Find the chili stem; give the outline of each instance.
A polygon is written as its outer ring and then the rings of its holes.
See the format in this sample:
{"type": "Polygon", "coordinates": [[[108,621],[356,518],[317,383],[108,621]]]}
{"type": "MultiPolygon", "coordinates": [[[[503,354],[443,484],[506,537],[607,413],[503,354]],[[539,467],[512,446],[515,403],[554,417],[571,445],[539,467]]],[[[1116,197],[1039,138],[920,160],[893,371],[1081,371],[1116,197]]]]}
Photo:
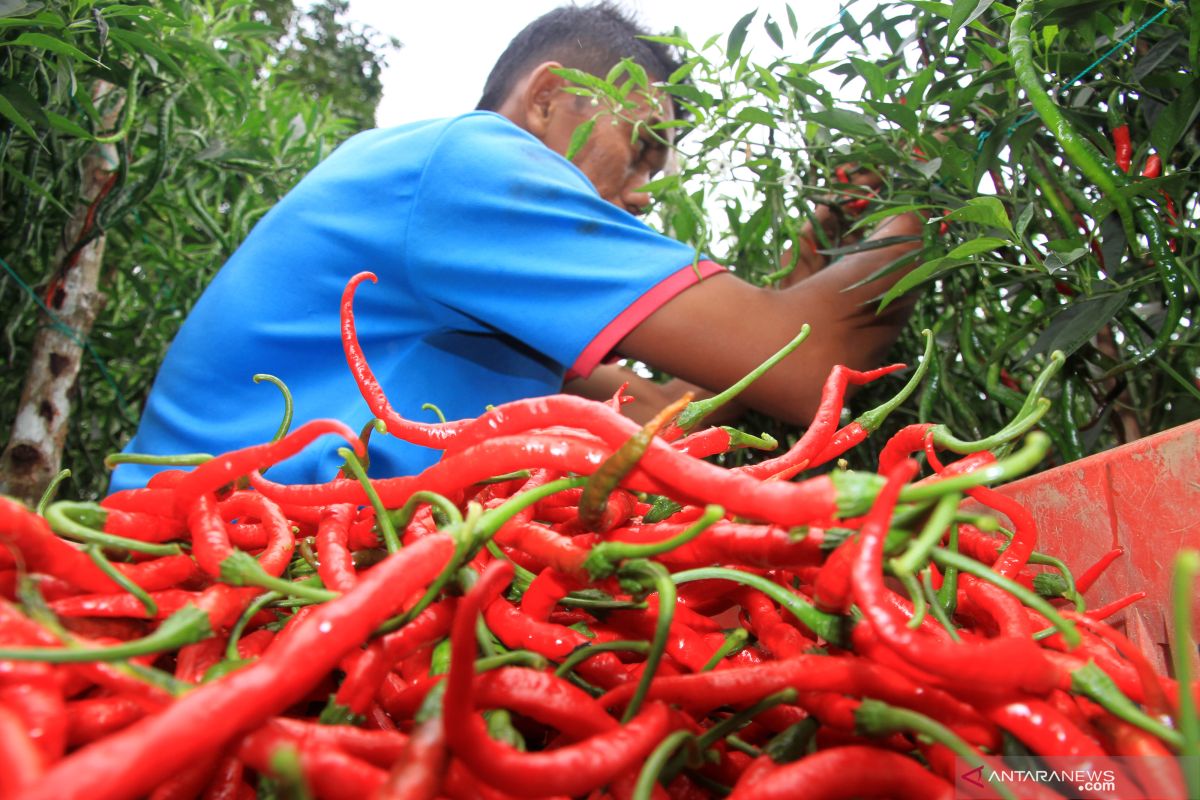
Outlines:
{"type": "Polygon", "coordinates": [[[376,524],[382,537],[389,555],[400,551],[401,546],[391,519],[383,505],[374,487],[354,452],[348,448],[338,448],[337,452],[345,461],[345,465],[362,485],[370,503],[375,512],[376,524]]]}
{"type": "Polygon", "coordinates": [[[122,660],[177,649],[212,635],[207,613],[190,603],[164,620],[156,630],[144,637],[109,647],[93,648],[54,648],[48,647],[0,648],[0,659],[19,661],[41,661],[49,663],[73,663],[122,660]]]}
{"type": "Polygon", "coordinates": [[[1200,727],[1193,688],[1192,665],[1191,660],[1196,652],[1196,645],[1193,638],[1192,613],[1195,580],[1200,568],[1200,552],[1193,550],[1183,550],[1176,558],[1172,591],[1175,643],[1173,656],[1175,675],[1179,688],[1179,707],[1176,717],[1176,725],[1182,735],[1181,752],[1184,757],[1184,770],[1190,796],[1200,796],[1200,727]]]}
{"type": "Polygon", "coordinates": [[[104,554],[102,548],[95,544],[89,544],[83,549],[95,565],[107,576],[127,592],[135,597],[141,602],[149,617],[153,618],[158,614],[158,606],[150,594],[117,569],[104,554]]]}
{"type": "Polygon", "coordinates": [[[847,642],[848,618],[822,612],[797,595],[776,583],[761,576],[721,567],[706,567],[677,572],[670,576],[675,585],[698,580],[722,579],[749,586],[762,592],[786,609],[810,630],[826,641],[843,647],[847,642]]]}
{"type": "Polygon", "coordinates": [[[677,600],[676,587],[671,575],[664,566],[656,562],[641,559],[624,564],[622,574],[650,578],[658,594],[658,611],[653,639],[643,664],[643,671],[632,697],[623,714],[622,722],[627,723],[635,716],[649,690],[665,651],[677,600]]]}
{"type": "Polygon", "coordinates": [[[184,551],[178,544],[155,544],[101,532],[90,526],[88,522],[103,526],[107,511],[95,503],[66,501],[57,501],[46,507],[44,516],[53,531],[66,538],[86,543],[98,545],[106,549],[130,551],[159,556],[179,555],[184,551]]]}

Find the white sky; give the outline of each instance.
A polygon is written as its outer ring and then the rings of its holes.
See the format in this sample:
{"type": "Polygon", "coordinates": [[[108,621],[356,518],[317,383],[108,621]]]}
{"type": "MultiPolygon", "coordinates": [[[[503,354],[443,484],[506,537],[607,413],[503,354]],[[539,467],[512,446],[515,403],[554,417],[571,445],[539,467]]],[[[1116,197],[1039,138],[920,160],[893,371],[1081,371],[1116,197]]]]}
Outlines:
{"type": "MultiPolygon", "coordinates": [[[[349,16],[399,39],[405,46],[390,56],[384,79],[384,96],[376,114],[380,126],[463,113],[473,108],[492,65],[515,34],[537,16],[562,4],[561,0],[350,0],[349,16]]],[[[715,33],[726,35],[740,17],[756,8],[761,9],[751,26],[746,47],[765,51],[764,58],[772,58],[778,49],[763,33],[762,22],[770,12],[785,32],[785,45],[789,31],[784,3],[777,0],[756,3],[741,0],[619,0],[653,33],[667,33],[678,24],[698,47],[715,33]]],[[[793,0],[792,6],[799,20],[798,42],[807,42],[807,34],[832,22],[838,14],[838,0],[793,0]]]]}

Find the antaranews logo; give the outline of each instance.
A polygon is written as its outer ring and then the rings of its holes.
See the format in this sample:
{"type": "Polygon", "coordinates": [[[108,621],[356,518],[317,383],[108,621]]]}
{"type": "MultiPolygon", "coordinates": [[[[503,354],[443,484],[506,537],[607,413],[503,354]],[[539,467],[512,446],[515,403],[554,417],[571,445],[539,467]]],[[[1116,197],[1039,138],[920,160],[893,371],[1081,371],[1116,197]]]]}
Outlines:
{"type": "Polygon", "coordinates": [[[1117,800],[1138,800],[1187,798],[1181,758],[1163,757],[1102,757],[1010,757],[1002,759],[988,756],[984,764],[958,759],[955,784],[956,799],[968,800],[997,797],[997,788],[1004,787],[1008,795],[1020,798],[1043,795],[1048,788],[1066,800],[1094,798],[1100,795],[1117,800]]]}

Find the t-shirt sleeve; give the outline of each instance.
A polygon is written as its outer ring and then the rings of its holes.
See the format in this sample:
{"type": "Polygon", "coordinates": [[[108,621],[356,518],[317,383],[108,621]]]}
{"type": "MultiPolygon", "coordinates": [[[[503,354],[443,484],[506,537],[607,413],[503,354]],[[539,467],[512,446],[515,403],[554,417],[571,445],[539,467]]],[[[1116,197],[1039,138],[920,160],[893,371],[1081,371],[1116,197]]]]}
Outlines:
{"type": "Polygon", "coordinates": [[[499,333],[511,337],[553,359],[573,374],[587,375],[628,332],[683,289],[722,268],[707,260],[696,260],[693,248],[657,233],[629,213],[601,199],[588,179],[574,165],[501,116],[483,113],[463,116],[446,130],[424,169],[409,219],[403,259],[411,293],[420,298],[437,325],[462,330],[499,333]]]}

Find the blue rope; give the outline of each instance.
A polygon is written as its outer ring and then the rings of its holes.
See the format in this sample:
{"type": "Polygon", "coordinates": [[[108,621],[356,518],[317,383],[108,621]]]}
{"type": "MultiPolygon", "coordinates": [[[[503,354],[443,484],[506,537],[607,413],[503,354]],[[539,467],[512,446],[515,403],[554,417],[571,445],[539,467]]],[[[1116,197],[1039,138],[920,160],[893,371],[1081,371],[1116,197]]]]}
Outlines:
{"type": "Polygon", "coordinates": [[[47,315],[52,323],[52,329],[56,330],[65,335],[81,348],[87,351],[95,362],[106,382],[110,384],[114,390],[122,413],[127,419],[132,419],[128,409],[128,404],[121,390],[88,340],[80,337],[79,333],[64,322],[54,311],[49,308],[37,294],[15,271],[4,259],[0,257],[0,264],[18,285],[22,289],[32,298],[41,311],[47,315]]]}
{"type": "MultiPolygon", "coordinates": [[[[1111,57],[1119,50],[1134,39],[1143,31],[1172,10],[1177,0],[1166,0],[1168,5],[1163,8],[1116,43],[1111,48],[1059,88],[1056,93],[1061,95],[1111,57]]],[[[1030,112],[1015,121],[1006,131],[1006,136],[1011,136],[1016,129],[1035,118],[1037,114],[1030,112]]],[[[977,154],[981,153],[987,139],[993,131],[989,130],[978,135],[977,154]]]]}

